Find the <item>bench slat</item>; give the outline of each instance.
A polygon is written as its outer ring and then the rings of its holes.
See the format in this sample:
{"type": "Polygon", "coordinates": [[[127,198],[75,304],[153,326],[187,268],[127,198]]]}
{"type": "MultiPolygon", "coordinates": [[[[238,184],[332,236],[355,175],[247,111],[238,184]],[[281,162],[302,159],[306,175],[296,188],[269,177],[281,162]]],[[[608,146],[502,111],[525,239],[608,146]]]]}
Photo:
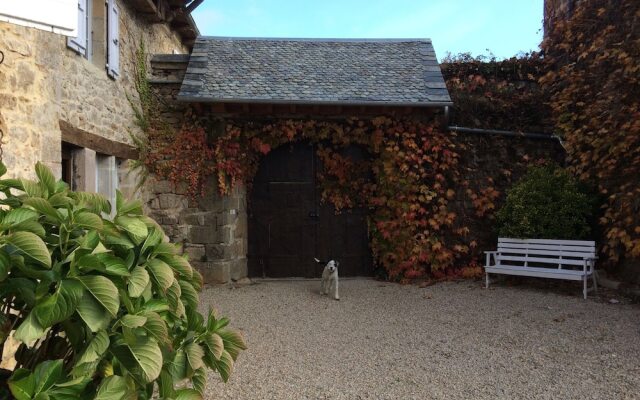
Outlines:
{"type": "Polygon", "coordinates": [[[499,238],[497,243],[517,243],[540,244],[548,244],[552,245],[556,244],[561,245],[588,246],[595,246],[595,241],[566,240],[542,239],[528,239],[506,238],[499,238]]]}
{"type": "MultiPolygon", "coordinates": [[[[584,271],[572,271],[542,268],[536,268],[538,269],[530,268],[502,266],[500,267],[493,266],[491,267],[485,267],[486,271],[490,273],[514,275],[523,276],[538,277],[578,281],[583,279],[584,271]],[[558,273],[558,271],[563,271],[563,273],[558,273]]],[[[588,272],[587,275],[591,275],[588,272]]]]}
{"type": "Polygon", "coordinates": [[[523,255],[525,254],[530,255],[544,255],[560,257],[570,257],[583,259],[586,258],[591,258],[595,257],[595,252],[576,252],[558,251],[546,250],[528,249],[524,250],[520,249],[502,248],[497,250],[498,253],[506,254],[523,255]]]}
{"type": "Polygon", "coordinates": [[[595,246],[580,246],[558,245],[527,244],[502,243],[498,244],[498,248],[530,249],[551,250],[579,251],[595,251],[595,246]]]}
{"type": "Polygon", "coordinates": [[[559,265],[584,266],[584,260],[567,259],[553,258],[533,257],[515,256],[503,255],[499,255],[495,258],[502,264],[501,261],[534,262],[552,264],[556,265],[561,264],[559,265]]]}

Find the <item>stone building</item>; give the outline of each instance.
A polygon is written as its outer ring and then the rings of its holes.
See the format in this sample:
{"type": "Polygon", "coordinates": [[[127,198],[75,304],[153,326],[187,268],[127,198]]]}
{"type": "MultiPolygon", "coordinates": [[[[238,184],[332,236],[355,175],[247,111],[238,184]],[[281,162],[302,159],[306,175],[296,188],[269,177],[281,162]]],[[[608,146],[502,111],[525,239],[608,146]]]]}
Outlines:
{"type": "Polygon", "coordinates": [[[67,0],[72,2],[70,10],[60,10],[60,4],[41,0],[30,0],[0,5],[0,65],[0,128],[3,134],[2,142],[3,160],[11,177],[30,177],[35,161],[42,161],[75,189],[101,192],[110,197],[114,195],[116,186],[126,190],[133,186],[125,177],[126,160],[137,157],[130,135],[138,133],[130,100],[136,105],[138,96],[134,86],[136,51],[143,43],[148,53],[187,54],[190,50],[199,31],[189,13],[200,1],[190,7],[186,0],[67,0]],[[63,29],[70,12],[75,30],[63,29]],[[54,19],[57,12],[61,17],[60,22],[54,19]]]}
{"type": "MultiPolygon", "coordinates": [[[[150,81],[155,92],[168,107],[163,112],[166,121],[175,121],[175,130],[180,128],[180,116],[189,108],[211,127],[210,136],[227,125],[250,127],[290,119],[316,122],[371,118],[383,115],[396,119],[415,119],[439,125],[446,123],[447,112],[452,103],[430,40],[269,39],[198,37],[191,55],[156,55],[151,58],[152,74],[150,81]]],[[[336,215],[332,206],[321,201],[317,192],[317,172],[321,168],[314,144],[303,141],[278,147],[262,158],[250,192],[240,186],[229,196],[219,197],[216,182],[212,181],[204,197],[191,199],[162,180],[151,185],[150,215],[160,223],[173,241],[182,243],[192,262],[209,282],[226,282],[247,277],[319,277],[322,269],[312,259],[334,257],[341,261],[341,276],[371,276],[374,269],[367,228],[367,210],[353,210],[336,215]]],[[[511,184],[504,171],[514,171],[513,177],[520,176],[526,168],[517,166],[523,158],[562,158],[560,144],[547,135],[522,135],[512,131],[507,139],[498,135],[461,135],[458,139],[462,152],[461,162],[472,184],[481,188],[491,181],[502,191],[511,184]]],[[[478,220],[473,233],[481,243],[494,241],[485,221],[478,220]]],[[[473,215],[472,206],[460,197],[455,208],[473,215]]],[[[368,157],[358,147],[345,149],[349,157],[368,157]]]]}

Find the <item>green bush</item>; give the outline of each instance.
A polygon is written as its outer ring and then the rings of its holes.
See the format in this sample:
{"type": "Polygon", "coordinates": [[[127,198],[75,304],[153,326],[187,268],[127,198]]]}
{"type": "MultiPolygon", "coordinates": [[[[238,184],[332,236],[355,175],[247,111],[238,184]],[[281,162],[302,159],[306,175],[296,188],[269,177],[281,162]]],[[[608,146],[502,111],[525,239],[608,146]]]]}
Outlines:
{"type": "Polygon", "coordinates": [[[592,210],[592,205],[587,195],[581,192],[576,182],[568,172],[556,166],[548,165],[546,166],[531,167],[525,176],[509,190],[505,204],[497,213],[498,234],[502,237],[527,238],[567,239],[574,240],[587,238],[590,232],[588,221],[592,210]]]}
{"type": "MultiPolygon", "coordinates": [[[[10,333],[21,343],[15,354],[17,365],[13,371],[0,371],[0,399],[9,397],[8,390],[17,399],[148,399],[155,393],[163,399],[201,399],[203,393],[207,368],[217,371],[226,382],[239,352],[246,348],[241,334],[225,328],[229,321],[210,312],[206,319],[197,311],[202,278],[178,252],[177,247],[165,241],[162,229],[152,220],[143,215],[140,201],[126,202],[118,192],[115,207],[115,218],[106,218],[111,212],[111,204],[98,194],[71,191],[41,164],[35,168],[39,181],[21,179],[0,179],[0,191],[4,193],[0,218],[0,354],[10,333]]],[[[6,167],[0,163],[0,177],[6,173],[6,167]]]]}

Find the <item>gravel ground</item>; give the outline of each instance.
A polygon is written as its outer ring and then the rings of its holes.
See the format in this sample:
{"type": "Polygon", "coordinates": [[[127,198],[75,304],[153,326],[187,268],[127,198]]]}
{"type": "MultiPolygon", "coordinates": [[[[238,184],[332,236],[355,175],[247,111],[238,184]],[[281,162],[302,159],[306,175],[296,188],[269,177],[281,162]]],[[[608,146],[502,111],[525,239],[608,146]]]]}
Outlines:
{"type": "Polygon", "coordinates": [[[244,332],[249,349],[240,355],[233,375],[226,385],[213,373],[208,380],[207,399],[612,399],[640,399],[640,306],[622,303],[612,304],[601,298],[584,301],[577,285],[569,294],[527,286],[511,287],[497,284],[487,291],[477,282],[445,283],[423,288],[360,279],[340,281],[340,302],[318,295],[320,281],[265,281],[235,289],[224,286],[209,287],[201,296],[203,310],[212,305],[232,319],[232,325],[244,332]]]}

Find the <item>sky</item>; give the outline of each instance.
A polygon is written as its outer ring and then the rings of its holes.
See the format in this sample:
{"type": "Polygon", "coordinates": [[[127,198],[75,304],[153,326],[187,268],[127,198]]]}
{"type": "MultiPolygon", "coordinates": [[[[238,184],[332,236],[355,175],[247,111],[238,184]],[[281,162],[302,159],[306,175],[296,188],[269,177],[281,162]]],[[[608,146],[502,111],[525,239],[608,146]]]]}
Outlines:
{"type": "Polygon", "coordinates": [[[266,37],[323,38],[431,38],[439,59],[443,58],[447,52],[454,54],[468,52],[476,56],[493,54],[498,58],[507,58],[522,52],[537,50],[542,36],[543,0],[312,0],[206,0],[192,13],[202,35],[216,36],[266,37]]]}

